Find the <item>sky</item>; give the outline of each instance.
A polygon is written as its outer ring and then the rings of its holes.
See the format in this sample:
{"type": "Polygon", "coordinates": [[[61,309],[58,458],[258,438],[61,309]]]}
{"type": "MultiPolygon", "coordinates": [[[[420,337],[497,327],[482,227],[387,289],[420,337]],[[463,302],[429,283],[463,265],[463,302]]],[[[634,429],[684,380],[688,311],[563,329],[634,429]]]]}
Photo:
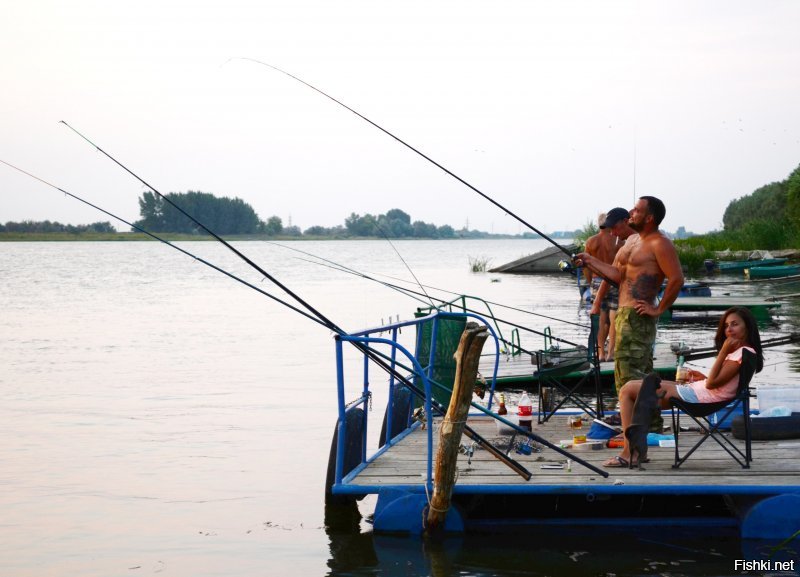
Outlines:
{"type": "MultiPolygon", "coordinates": [[[[661,228],[704,232],[721,228],[724,211],[730,201],[789,175],[800,163],[800,3],[793,0],[592,1],[508,0],[477,1],[151,0],[6,0],[0,25],[0,159],[131,221],[139,218],[138,199],[147,188],[59,121],[64,120],[160,192],[201,191],[245,200],[264,220],[273,215],[301,228],[340,225],[349,214],[378,214],[400,207],[415,220],[501,233],[522,233],[527,229],[454,178],[345,109],[289,77],[243,58],[268,62],[316,86],[410,144],[541,231],[573,230],[614,206],[631,207],[638,195],[655,195],[665,202],[668,214],[661,228]]],[[[111,219],[35,180],[0,164],[0,221],[49,220],[79,224],[111,219]]]]}

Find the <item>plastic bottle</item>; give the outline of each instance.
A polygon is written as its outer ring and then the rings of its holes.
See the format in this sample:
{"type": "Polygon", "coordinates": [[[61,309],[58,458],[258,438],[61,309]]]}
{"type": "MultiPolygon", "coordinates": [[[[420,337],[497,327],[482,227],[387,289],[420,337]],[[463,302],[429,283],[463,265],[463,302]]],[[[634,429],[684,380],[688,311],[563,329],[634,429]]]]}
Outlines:
{"type": "Polygon", "coordinates": [[[519,426],[530,431],[532,428],[532,406],[531,401],[527,393],[524,393],[519,400],[518,405],[519,426]]]}
{"type": "Polygon", "coordinates": [[[505,398],[504,394],[501,393],[499,396],[499,404],[497,412],[498,415],[506,415],[507,413],[507,409],[505,403],[505,398]]]}

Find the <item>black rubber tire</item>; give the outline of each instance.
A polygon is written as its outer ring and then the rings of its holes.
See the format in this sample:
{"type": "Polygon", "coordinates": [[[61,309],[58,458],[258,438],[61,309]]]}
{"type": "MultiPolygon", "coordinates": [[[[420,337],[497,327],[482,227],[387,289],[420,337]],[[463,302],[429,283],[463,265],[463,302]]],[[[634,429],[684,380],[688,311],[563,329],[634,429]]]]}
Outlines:
{"type": "MultiPolygon", "coordinates": [[[[364,410],[360,408],[355,408],[346,413],[345,419],[346,435],[345,455],[343,465],[343,475],[347,474],[360,464],[363,444],[364,410]]],[[[346,495],[335,495],[331,492],[335,479],[338,439],[338,421],[335,427],[330,450],[325,485],[325,503],[333,505],[345,505],[356,501],[357,497],[346,495]]]]}
{"type": "MultiPolygon", "coordinates": [[[[772,440],[793,439],[800,438],[800,413],[792,413],[792,415],[787,417],[759,417],[750,419],[751,427],[751,438],[754,440],[772,440]]],[[[732,433],[735,439],[745,439],[744,421],[743,416],[738,415],[732,419],[732,433]]]]}
{"type": "MultiPolygon", "coordinates": [[[[392,407],[392,430],[389,438],[391,439],[408,427],[411,410],[411,406],[412,394],[407,388],[398,386],[393,393],[394,401],[392,407]]],[[[387,404],[387,411],[384,415],[380,436],[380,442],[379,447],[385,446],[387,438],[386,435],[388,408],[387,404]]]]}

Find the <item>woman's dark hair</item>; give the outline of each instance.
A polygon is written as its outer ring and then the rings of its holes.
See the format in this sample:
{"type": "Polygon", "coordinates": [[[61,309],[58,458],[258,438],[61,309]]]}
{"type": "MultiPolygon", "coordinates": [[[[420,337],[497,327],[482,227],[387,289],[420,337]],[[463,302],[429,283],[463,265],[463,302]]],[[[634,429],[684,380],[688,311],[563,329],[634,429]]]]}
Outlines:
{"type": "Polygon", "coordinates": [[[756,319],[753,314],[747,307],[735,306],[726,310],[720,320],[715,337],[715,346],[719,351],[726,340],[725,325],[727,319],[730,314],[737,314],[744,321],[747,335],[746,338],[748,344],[756,351],[757,361],[756,372],[760,372],[763,367],[763,351],[759,332],[756,319]]]}

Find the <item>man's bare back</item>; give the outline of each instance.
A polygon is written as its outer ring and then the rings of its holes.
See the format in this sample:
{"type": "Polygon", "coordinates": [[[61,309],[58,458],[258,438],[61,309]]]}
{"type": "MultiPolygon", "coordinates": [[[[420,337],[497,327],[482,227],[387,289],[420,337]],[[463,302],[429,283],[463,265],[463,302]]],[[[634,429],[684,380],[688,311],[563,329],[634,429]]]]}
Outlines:
{"type": "Polygon", "coordinates": [[[585,248],[586,252],[609,264],[613,262],[616,255],[620,247],[617,244],[617,238],[611,234],[610,229],[605,229],[587,239],[585,248]]]}

